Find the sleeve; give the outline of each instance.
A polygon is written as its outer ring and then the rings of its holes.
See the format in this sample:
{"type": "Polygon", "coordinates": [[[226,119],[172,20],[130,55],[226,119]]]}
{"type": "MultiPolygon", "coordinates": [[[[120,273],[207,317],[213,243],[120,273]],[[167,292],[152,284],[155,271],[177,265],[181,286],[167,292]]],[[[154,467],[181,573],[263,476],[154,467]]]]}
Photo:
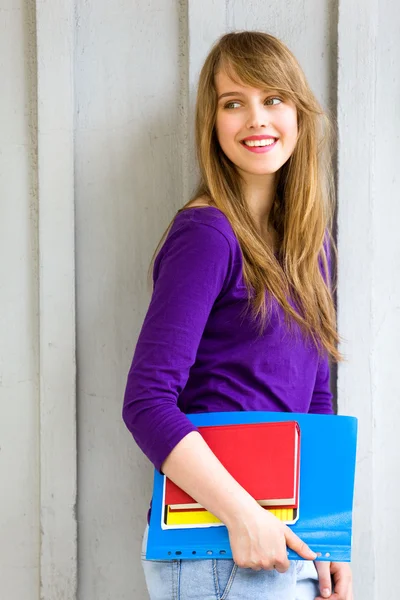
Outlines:
{"type": "MultiPolygon", "coordinates": [[[[324,356],[320,356],[317,370],[316,379],[314,387],[310,406],[309,413],[326,414],[332,414],[334,413],[332,404],[333,396],[330,389],[330,366],[328,354],[324,352],[324,356]]],[[[328,233],[326,233],[324,243],[324,245],[327,261],[328,272],[326,273],[322,259],[319,264],[325,281],[330,284],[332,271],[330,246],[328,233]]]]}
{"type": "Polygon", "coordinates": [[[330,370],[329,359],[327,355],[325,355],[320,358],[317,370],[316,378],[309,410],[308,413],[323,414],[333,414],[332,398],[333,398],[330,388],[330,370]]]}
{"type": "Polygon", "coordinates": [[[209,315],[215,301],[224,289],[230,267],[230,245],[224,234],[214,227],[205,223],[191,221],[184,224],[167,239],[156,259],[153,272],[154,286],[152,297],[137,343],[127,381],[123,406],[123,419],[138,445],[158,470],[178,442],[190,432],[197,430],[177,406],[178,397],[186,385],[190,369],[195,361],[198,347],[209,315]]]}

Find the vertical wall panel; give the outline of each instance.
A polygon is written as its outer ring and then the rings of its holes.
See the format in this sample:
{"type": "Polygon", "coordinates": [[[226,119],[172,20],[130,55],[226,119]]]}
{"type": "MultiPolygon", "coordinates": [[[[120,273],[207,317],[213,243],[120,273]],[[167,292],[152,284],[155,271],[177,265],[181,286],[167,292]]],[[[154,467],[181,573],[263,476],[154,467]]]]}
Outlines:
{"type": "Polygon", "coordinates": [[[75,322],[74,188],[74,120],[73,67],[74,43],[74,1],[52,0],[51,11],[47,0],[36,0],[37,41],[38,127],[39,254],[40,346],[40,531],[41,535],[40,572],[40,600],[75,600],[77,583],[76,473],[75,322]]]}
{"type": "Polygon", "coordinates": [[[339,150],[338,271],[338,322],[343,341],[341,349],[347,360],[339,366],[338,390],[339,408],[343,414],[353,414],[359,418],[359,440],[355,505],[354,536],[354,569],[356,590],[361,598],[374,597],[377,578],[375,557],[376,551],[376,529],[373,519],[375,512],[375,482],[374,477],[376,378],[377,373],[374,358],[376,307],[375,297],[378,292],[375,281],[374,261],[376,240],[374,221],[376,217],[376,149],[373,143],[377,132],[376,82],[377,74],[376,56],[377,34],[377,0],[341,0],[339,14],[339,71],[338,100],[339,150]]]}
{"type": "Polygon", "coordinates": [[[38,600],[39,584],[39,480],[38,423],[39,419],[38,334],[38,252],[37,229],[37,194],[36,83],[35,16],[34,1],[10,0],[0,5],[0,77],[2,90],[0,97],[0,351],[0,598],[7,600],[38,600]]]}
{"type": "Polygon", "coordinates": [[[75,68],[77,121],[76,141],[77,274],[79,449],[79,547],[80,555],[79,600],[117,600],[146,597],[140,559],[140,549],[151,493],[151,465],[137,447],[122,421],[122,403],[127,375],[137,337],[150,299],[146,276],[152,253],[170,219],[183,202],[183,161],[186,145],[187,82],[186,21],[185,3],[172,0],[98,2],[78,0],[77,5],[76,57],[75,68]]]}
{"type": "MultiPolygon", "coordinates": [[[[372,289],[373,335],[372,357],[373,370],[374,456],[374,479],[375,511],[373,520],[375,530],[374,543],[375,553],[376,599],[397,600],[400,586],[391,582],[387,574],[396,572],[397,562],[398,534],[400,530],[400,504],[397,500],[399,492],[400,450],[398,439],[397,425],[400,421],[400,382],[398,376],[400,329],[400,247],[399,225],[400,221],[400,178],[399,174],[400,116],[400,8],[398,4],[388,0],[378,3],[379,8],[375,87],[371,92],[375,97],[375,133],[369,140],[374,153],[375,171],[373,223],[373,285],[372,289]]],[[[358,137],[365,135],[362,130],[358,137]]]]}

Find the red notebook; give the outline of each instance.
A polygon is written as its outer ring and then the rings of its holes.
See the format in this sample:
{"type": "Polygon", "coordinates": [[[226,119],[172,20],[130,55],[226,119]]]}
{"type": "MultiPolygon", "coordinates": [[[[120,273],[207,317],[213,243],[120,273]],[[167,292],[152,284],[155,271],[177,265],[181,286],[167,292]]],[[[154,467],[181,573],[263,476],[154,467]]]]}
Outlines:
{"type": "MultiPolygon", "coordinates": [[[[298,491],[300,448],[300,428],[294,420],[284,422],[276,422],[198,427],[199,431],[211,449],[228,471],[261,506],[293,508],[298,507],[298,491]]],[[[172,510],[195,510],[203,507],[166,477],[165,496],[165,504],[172,510]]]]}

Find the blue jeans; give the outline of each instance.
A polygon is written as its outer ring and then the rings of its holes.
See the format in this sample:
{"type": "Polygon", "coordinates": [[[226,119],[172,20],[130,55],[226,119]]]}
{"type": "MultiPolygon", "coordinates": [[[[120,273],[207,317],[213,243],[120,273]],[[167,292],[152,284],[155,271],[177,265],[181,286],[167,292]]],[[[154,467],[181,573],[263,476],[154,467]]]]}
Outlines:
{"type": "Polygon", "coordinates": [[[319,594],[317,573],[313,561],[291,561],[289,570],[281,574],[274,570],[268,571],[254,571],[250,569],[239,568],[232,560],[222,559],[153,561],[145,558],[148,531],[146,527],[142,549],[142,563],[150,600],[286,600],[314,600],[319,594]]]}

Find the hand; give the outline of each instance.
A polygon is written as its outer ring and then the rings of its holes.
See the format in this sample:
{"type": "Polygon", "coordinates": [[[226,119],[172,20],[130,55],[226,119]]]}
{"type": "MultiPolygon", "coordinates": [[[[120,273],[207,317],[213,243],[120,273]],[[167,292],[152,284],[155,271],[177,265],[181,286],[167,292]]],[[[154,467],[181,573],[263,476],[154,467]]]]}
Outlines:
{"type": "Polygon", "coordinates": [[[314,560],[317,556],[306,544],[275,516],[258,505],[256,506],[232,522],[227,524],[232,552],[234,562],[240,567],[252,569],[258,571],[262,569],[269,570],[275,569],[282,573],[289,569],[289,561],[287,555],[287,547],[291,548],[299,555],[307,560],[314,560]]]}
{"type": "Polygon", "coordinates": [[[323,600],[327,598],[330,600],[353,600],[352,579],[352,575],[351,568],[349,563],[315,561],[316,570],[318,571],[319,585],[321,596],[319,596],[314,600],[323,600]],[[334,593],[332,593],[332,584],[331,577],[333,580],[334,593]]]}

